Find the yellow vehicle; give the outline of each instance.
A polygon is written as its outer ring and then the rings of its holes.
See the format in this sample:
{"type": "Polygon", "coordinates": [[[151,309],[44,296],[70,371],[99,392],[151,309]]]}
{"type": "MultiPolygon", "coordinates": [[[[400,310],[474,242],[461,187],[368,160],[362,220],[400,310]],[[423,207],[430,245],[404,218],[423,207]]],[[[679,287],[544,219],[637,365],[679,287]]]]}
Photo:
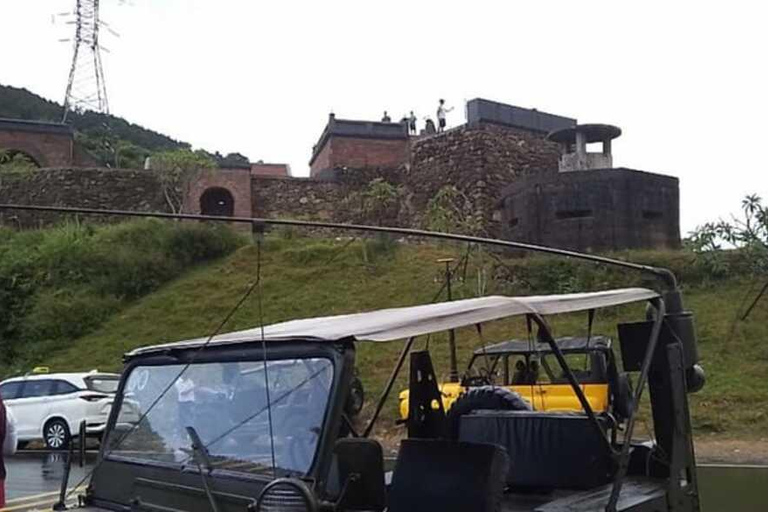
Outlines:
{"type": "MultiPolygon", "coordinates": [[[[469,389],[481,386],[499,386],[515,392],[528,402],[535,411],[568,411],[579,412],[583,409],[567,378],[563,375],[552,351],[548,344],[531,342],[527,340],[510,340],[481,348],[475,351],[461,382],[448,382],[438,385],[442,398],[444,409],[449,410],[455,401],[469,389]]],[[[587,337],[563,337],[556,340],[574,374],[592,409],[597,413],[609,413],[619,422],[629,416],[631,386],[627,375],[619,374],[609,338],[602,336],[587,337]]],[[[399,408],[401,419],[407,419],[409,407],[408,389],[399,394],[400,401],[399,408]]]]}

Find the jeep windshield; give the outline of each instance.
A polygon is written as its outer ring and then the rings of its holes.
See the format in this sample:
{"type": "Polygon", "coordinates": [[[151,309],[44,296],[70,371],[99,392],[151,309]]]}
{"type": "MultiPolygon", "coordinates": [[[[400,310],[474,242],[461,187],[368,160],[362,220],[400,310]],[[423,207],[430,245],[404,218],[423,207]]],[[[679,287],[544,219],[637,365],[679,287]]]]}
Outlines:
{"type": "Polygon", "coordinates": [[[271,473],[273,465],[283,474],[305,474],[312,465],[326,412],[333,375],[333,364],[326,357],[269,361],[265,367],[263,361],[194,363],[186,369],[184,364],[134,366],[128,376],[116,423],[109,436],[105,453],[109,459],[166,466],[194,467],[192,443],[186,427],[193,427],[207,450],[214,470],[242,473],[271,473]]]}

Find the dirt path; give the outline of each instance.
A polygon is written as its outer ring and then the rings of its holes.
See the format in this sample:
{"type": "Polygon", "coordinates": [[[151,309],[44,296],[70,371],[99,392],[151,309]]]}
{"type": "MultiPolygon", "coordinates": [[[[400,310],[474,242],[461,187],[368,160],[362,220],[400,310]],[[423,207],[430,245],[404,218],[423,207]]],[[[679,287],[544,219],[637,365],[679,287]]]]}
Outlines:
{"type": "Polygon", "coordinates": [[[700,437],[695,440],[695,448],[697,463],[714,464],[755,464],[764,465],[768,464],[768,438],[750,439],[721,439],[714,437],[700,437]]]}

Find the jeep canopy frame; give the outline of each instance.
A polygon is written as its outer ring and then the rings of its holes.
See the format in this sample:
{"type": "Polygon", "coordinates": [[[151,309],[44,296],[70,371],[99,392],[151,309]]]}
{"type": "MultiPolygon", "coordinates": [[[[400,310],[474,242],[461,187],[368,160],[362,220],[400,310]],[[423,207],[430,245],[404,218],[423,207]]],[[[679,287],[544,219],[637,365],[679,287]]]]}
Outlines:
{"type": "Polygon", "coordinates": [[[259,341],[266,342],[315,341],[319,343],[334,343],[344,340],[386,342],[404,339],[408,340],[380,398],[373,416],[365,430],[365,438],[370,434],[413,342],[418,336],[471,326],[479,326],[486,322],[520,316],[531,318],[538,325],[540,338],[549,347],[594,428],[604,442],[606,450],[616,459],[618,469],[613,491],[618,501],[621,485],[629,463],[629,449],[638,408],[633,406],[621,452],[617,452],[603,433],[602,427],[543,316],[586,311],[646,301],[655,309],[656,313],[632,404],[638,404],[651,366],[665,313],[664,303],[657,291],[641,288],[626,288],[596,292],[516,297],[492,296],[351,314],[293,320],[252,329],[220,334],[211,338],[201,338],[138,348],[126,354],[126,359],[172,351],[235,345],[259,341]]]}

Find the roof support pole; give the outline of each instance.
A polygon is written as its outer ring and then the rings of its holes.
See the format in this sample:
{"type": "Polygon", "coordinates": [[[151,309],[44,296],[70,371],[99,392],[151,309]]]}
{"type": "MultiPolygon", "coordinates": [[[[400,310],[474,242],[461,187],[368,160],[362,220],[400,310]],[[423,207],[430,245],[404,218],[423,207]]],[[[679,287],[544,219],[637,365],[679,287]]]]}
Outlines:
{"type": "Polygon", "coordinates": [[[396,365],[392,373],[378,402],[374,413],[362,436],[362,437],[367,438],[370,434],[375,423],[394,384],[396,379],[413,344],[415,337],[411,337],[407,341],[400,355],[396,365]]]}
{"type": "Polygon", "coordinates": [[[539,327],[539,333],[549,345],[567,379],[569,382],[581,405],[594,427],[599,436],[604,442],[606,448],[612,456],[614,451],[594,413],[582,389],[567,363],[565,359],[562,351],[555,341],[544,319],[538,314],[529,315],[539,327]]]}
{"type": "Polygon", "coordinates": [[[644,358],[634,395],[632,413],[628,420],[622,448],[619,458],[619,467],[616,474],[610,498],[605,510],[609,512],[615,512],[624,478],[626,474],[629,462],[629,453],[633,431],[638,412],[642,392],[646,383],[661,330],[666,314],[665,302],[659,297],[650,301],[656,310],[656,317],[653,324],[647,349],[644,358]]]}

